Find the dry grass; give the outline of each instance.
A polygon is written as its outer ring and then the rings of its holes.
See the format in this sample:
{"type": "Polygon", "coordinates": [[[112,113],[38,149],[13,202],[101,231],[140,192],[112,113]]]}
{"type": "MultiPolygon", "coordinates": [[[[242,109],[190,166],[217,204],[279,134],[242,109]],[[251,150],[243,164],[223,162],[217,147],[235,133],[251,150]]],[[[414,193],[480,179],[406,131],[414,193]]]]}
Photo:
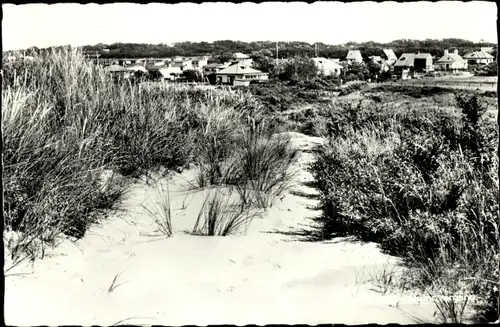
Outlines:
{"type": "Polygon", "coordinates": [[[203,203],[192,231],[192,235],[219,236],[224,236],[241,233],[245,232],[247,227],[251,220],[257,216],[258,212],[246,208],[239,199],[235,200],[231,193],[227,194],[223,193],[219,188],[211,191],[203,203]]]}
{"type": "Polygon", "coordinates": [[[155,191],[155,196],[152,200],[152,204],[151,208],[143,204],[142,207],[146,210],[149,215],[154,221],[157,227],[159,232],[168,237],[172,236],[172,217],[169,187],[167,183],[166,190],[161,183],[157,181],[154,185],[155,191]]]}

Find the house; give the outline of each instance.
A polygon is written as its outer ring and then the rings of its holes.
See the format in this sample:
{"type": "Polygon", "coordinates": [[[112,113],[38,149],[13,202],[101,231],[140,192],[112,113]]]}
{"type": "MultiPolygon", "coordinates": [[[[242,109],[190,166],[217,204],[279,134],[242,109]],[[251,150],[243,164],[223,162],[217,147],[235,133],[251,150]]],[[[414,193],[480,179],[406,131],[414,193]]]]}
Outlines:
{"type": "Polygon", "coordinates": [[[456,48],[453,53],[449,53],[449,51],[448,50],[444,50],[444,54],[441,58],[436,61],[436,67],[437,67],[442,70],[451,71],[449,70],[454,71],[463,70],[467,69],[467,61],[462,58],[458,53],[459,52],[456,48]]]}
{"type": "Polygon", "coordinates": [[[317,58],[310,58],[315,62],[317,69],[318,67],[318,73],[321,73],[327,76],[330,75],[340,75],[341,71],[343,67],[339,64],[331,60],[325,58],[319,57],[315,57],[317,58]]]}
{"type": "Polygon", "coordinates": [[[213,63],[212,64],[208,64],[204,66],[203,67],[203,74],[205,75],[209,75],[214,74],[225,68],[226,68],[230,65],[227,64],[213,63]]]}
{"type": "Polygon", "coordinates": [[[127,78],[133,73],[131,71],[127,69],[123,66],[115,64],[111,64],[111,65],[105,67],[104,70],[109,73],[110,73],[114,76],[119,76],[127,78]]]}
{"type": "Polygon", "coordinates": [[[194,69],[192,59],[180,58],[175,58],[173,62],[172,62],[170,66],[172,67],[176,67],[180,68],[181,71],[194,69]]]}
{"type": "Polygon", "coordinates": [[[204,56],[200,57],[198,57],[192,58],[192,63],[193,69],[200,70],[200,71],[203,70],[204,66],[206,66],[208,63],[208,57],[204,56]]]}
{"type": "Polygon", "coordinates": [[[177,66],[167,66],[169,65],[162,67],[154,67],[150,68],[150,71],[156,71],[160,73],[161,75],[161,79],[164,80],[174,80],[179,77],[182,73],[181,67],[177,66]]]}
{"type": "Polygon", "coordinates": [[[237,52],[239,53],[234,53],[234,58],[238,60],[239,59],[247,59],[251,58],[247,55],[242,53],[237,52]]]}
{"type": "Polygon", "coordinates": [[[360,51],[358,50],[349,50],[349,51],[346,57],[346,61],[350,63],[355,62],[362,63],[363,61],[363,59],[360,51]]]}
{"type": "Polygon", "coordinates": [[[477,51],[466,54],[462,57],[466,60],[467,60],[468,64],[483,64],[485,65],[490,63],[494,61],[494,57],[490,54],[484,51],[477,51]]]}
{"type": "Polygon", "coordinates": [[[490,54],[492,54],[494,50],[494,47],[481,47],[481,50],[480,51],[490,54]]]}
{"type": "Polygon", "coordinates": [[[428,53],[416,53],[418,54],[410,53],[403,53],[400,58],[396,61],[394,65],[394,69],[396,73],[401,73],[407,69],[410,73],[417,72],[427,72],[433,70],[433,61],[432,56],[428,53]]]}
{"type": "Polygon", "coordinates": [[[216,73],[216,82],[224,84],[237,85],[243,81],[248,82],[252,80],[268,80],[268,74],[252,68],[245,65],[235,64],[221,70],[216,73]]]}
{"type": "Polygon", "coordinates": [[[141,72],[146,73],[149,71],[142,65],[141,65],[135,64],[137,65],[126,66],[125,69],[129,71],[137,72],[138,71],[143,71],[141,72]]]}
{"type": "Polygon", "coordinates": [[[432,70],[433,70],[433,58],[431,54],[429,53],[420,53],[420,52],[415,55],[414,64],[414,68],[415,72],[428,72],[432,70]]]}
{"type": "Polygon", "coordinates": [[[383,58],[386,62],[388,65],[392,65],[397,61],[397,57],[392,49],[383,49],[383,52],[385,56],[385,58],[383,58]]]}

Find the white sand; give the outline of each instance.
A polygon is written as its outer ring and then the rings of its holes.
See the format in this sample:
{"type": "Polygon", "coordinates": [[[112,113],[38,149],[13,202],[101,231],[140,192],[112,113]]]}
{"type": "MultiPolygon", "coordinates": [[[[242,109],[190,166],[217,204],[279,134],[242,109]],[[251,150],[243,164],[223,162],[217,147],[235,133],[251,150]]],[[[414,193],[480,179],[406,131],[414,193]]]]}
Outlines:
{"type": "Polygon", "coordinates": [[[311,223],[309,219],[321,213],[313,208],[317,203],[317,199],[296,195],[293,190],[313,195],[315,190],[300,183],[312,179],[304,169],[313,156],[308,150],[322,140],[295,133],[288,133],[294,135],[294,142],[302,149],[296,186],[260,218],[253,220],[246,235],[225,237],[192,236],[183,232],[191,229],[206,192],[186,192],[187,182],[194,174],[190,171],[174,176],[169,182],[172,200],[174,236],[170,238],[147,236],[155,233],[155,225],[141,206],[155,191],[143,184],[131,186],[128,198],[123,203],[125,214],[116,215],[91,229],[84,238],[74,243],[67,240],[54,250],[51,256],[35,262],[33,266],[22,266],[8,273],[29,273],[6,278],[5,305],[5,322],[10,325],[111,325],[128,318],[123,324],[201,325],[214,324],[292,324],[343,323],[350,324],[373,323],[415,323],[413,316],[431,322],[435,307],[430,303],[417,304],[414,298],[383,294],[371,290],[373,286],[366,282],[366,278],[396,264],[397,260],[381,253],[374,244],[362,244],[345,239],[326,242],[306,242],[297,240],[296,236],[272,232],[307,229],[311,223]],[[111,292],[107,292],[116,274],[120,274],[115,284],[123,283],[111,292]]]}

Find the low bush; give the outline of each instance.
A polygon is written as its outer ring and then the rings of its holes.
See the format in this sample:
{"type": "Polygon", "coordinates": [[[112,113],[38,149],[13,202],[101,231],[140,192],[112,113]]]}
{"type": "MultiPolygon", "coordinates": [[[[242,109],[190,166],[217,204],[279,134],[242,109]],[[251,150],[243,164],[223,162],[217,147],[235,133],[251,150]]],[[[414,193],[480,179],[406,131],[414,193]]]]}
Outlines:
{"type": "MultiPolygon", "coordinates": [[[[311,168],[321,195],[323,214],[320,236],[326,238],[342,235],[356,235],[363,239],[380,242],[383,248],[406,259],[412,282],[426,290],[440,284],[440,294],[474,293],[485,300],[477,304],[485,320],[498,318],[493,281],[498,281],[498,248],[499,240],[497,215],[498,211],[498,158],[495,152],[498,146],[498,131],[492,120],[483,117],[484,108],[477,94],[456,94],[456,106],[460,109],[458,114],[448,108],[423,109],[420,105],[385,105],[366,100],[336,102],[336,111],[331,110],[328,119],[329,141],[311,168]],[[444,273],[452,266],[457,271],[453,277],[444,273]],[[451,281],[462,280],[460,289],[451,281]]],[[[453,309],[442,304],[441,309],[453,309]]],[[[456,313],[446,312],[458,319],[456,313]]]]}

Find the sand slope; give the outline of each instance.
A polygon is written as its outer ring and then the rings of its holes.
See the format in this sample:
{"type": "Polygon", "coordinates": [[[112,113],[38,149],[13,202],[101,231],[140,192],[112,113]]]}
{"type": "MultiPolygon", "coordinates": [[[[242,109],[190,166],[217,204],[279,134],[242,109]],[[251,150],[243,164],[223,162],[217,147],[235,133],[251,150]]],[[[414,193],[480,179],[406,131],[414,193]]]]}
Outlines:
{"type": "Polygon", "coordinates": [[[187,192],[193,172],[189,171],[173,177],[168,183],[172,198],[174,236],[167,239],[155,235],[155,225],[142,207],[154,193],[146,184],[138,184],[131,187],[123,205],[124,212],[117,214],[90,230],[84,238],[75,243],[65,240],[49,257],[8,273],[29,273],[25,275],[6,277],[5,312],[6,323],[10,325],[110,325],[126,319],[125,324],[157,324],[170,325],[193,324],[242,324],[343,323],[351,324],[370,323],[418,323],[414,316],[431,322],[434,306],[430,303],[417,304],[414,298],[380,294],[366,281],[369,276],[395,264],[397,260],[382,254],[374,244],[362,244],[345,239],[328,242],[306,242],[296,235],[298,231],[309,230],[312,218],[321,213],[313,207],[317,205],[314,190],[303,184],[312,178],[304,169],[313,157],[312,148],[322,140],[295,133],[291,133],[295,144],[302,150],[297,167],[300,171],[291,190],[261,217],[253,220],[245,236],[215,237],[194,236],[184,233],[192,228],[206,191],[187,192]],[[109,289],[116,275],[115,290],[109,289]]]}

